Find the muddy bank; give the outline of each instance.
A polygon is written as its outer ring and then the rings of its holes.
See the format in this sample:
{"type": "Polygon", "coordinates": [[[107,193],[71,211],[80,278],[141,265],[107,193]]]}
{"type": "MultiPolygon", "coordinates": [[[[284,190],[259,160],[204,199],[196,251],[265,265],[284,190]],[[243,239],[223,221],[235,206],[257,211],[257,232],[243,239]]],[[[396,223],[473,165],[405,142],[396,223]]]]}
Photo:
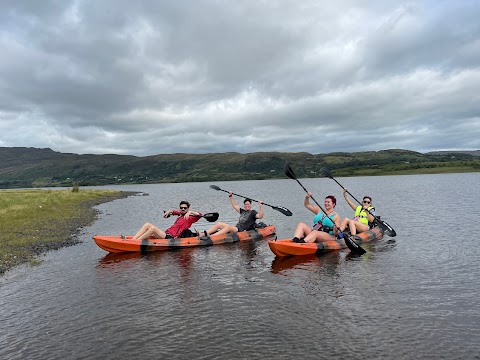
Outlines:
{"type": "Polygon", "coordinates": [[[118,191],[114,194],[85,201],[79,203],[74,217],[65,220],[59,221],[55,218],[49,219],[48,225],[35,234],[37,238],[35,242],[22,245],[16,245],[16,248],[23,247],[20,252],[16,252],[16,256],[7,257],[0,261],[0,274],[4,273],[10,269],[21,264],[30,263],[34,264],[39,262],[37,256],[51,250],[56,250],[67,246],[71,246],[82,242],[79,236],[83,228],[92,224],[99,215],[99,211],[92,207],[107,202],[139,194],[139,192],[118,191]],[[53,242],[52,238],[57,238],[53,242]]]}

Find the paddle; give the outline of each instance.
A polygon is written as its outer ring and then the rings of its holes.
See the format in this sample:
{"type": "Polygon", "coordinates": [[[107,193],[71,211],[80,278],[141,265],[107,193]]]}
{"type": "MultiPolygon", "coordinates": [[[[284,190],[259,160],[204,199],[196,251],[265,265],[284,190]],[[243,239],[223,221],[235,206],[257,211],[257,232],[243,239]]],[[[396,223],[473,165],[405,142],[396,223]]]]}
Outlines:
{"type": "MultiPolygon", "coordinates": [[[[208,213],[204,214],[201,216],[192,215],[192,216],[201,217],[205,218],[208,222],[213,222],[217,221],[219,217],[219,213],[213,212],[215,213],[208,213]]],[[[170,216],[171,215],[167,216],[170,217],[170,216]]],[[[164,212],[165,214],[165,211],[164,212]]]]}
{"type": "Polygon", "coordinates": [[[201,216],[201,217],[205,218],[208,222],[213,222],[217,221],[219,217],[219,213],[207,213],[201,216]]]}
{"type": "MultiPolygon", "coordinates": [[[[287,216],[292,216],[292,212],[286,208],[285,207],[277,206],[273,206],[266,203],[262,202],[264,206],[265,205],[271,207],[271,208],[280,212],[287,216]]],[[[210,188],[214,189],[214,190],[226,192],[227,193],[231,193],[228,191],[224,190],[219,187],[215,185],[210,185],[210,188]]],[[[232,194],[246,199],[249,199],[255,202],[260,202],[257,200],[255,200],[232,192],[232,194]]]]}
{"type": "MultiPolygon", "coordinates": [[[[288,164],[289,163],[285,163],[284,167],[284,171],[286,175],[292,179],[297,181],[300,186],[304,189],[304,191],[308,193],[308,191],[297,178],[293,170],[288,164]]],[[[328,215],[326,211],[321,206],[314,198],[313,196],[310,196],[311,198],[321,210],[325,215],[328,215]]]]}
{"type": "MultiPolygon", "coordinates": [[[[392,237],[396,237],[396,233],[395,231],[389,224],[382,220],[377,216],[376,216],[370,212],[370,210],[365,209],[368,213],[374,217],[377,221],[378,226],[388,235],[392,237]]],[[[320,169],[325,175],[333,180],[344,190],[346,190],[333,176],[329,170],[330,169],[328,169],[324,167],[320,169]]],[[[358,200],[347,190],[346,192],[360,205],[362,205],[359,200],[358,200]]]]}
{"type": "MultiPolygon", "coordinates": [[[[366,251],[353,241],[348,235],[344,233],[344,240],[348,248],[353,252],[357,254],[362,254],[366,253],[366,251]]],[[[290,178],[297,181],[300,186],[308,193],[308,191],[301,183],[297,178],[293,170],[288,164],[289,163],[285,163],[284,168],[284,173],[290,178]]],[[[314,198],[313,196],[310,196],[311,198],[325,215],[327,215],[327,213],[314,198]]]]}

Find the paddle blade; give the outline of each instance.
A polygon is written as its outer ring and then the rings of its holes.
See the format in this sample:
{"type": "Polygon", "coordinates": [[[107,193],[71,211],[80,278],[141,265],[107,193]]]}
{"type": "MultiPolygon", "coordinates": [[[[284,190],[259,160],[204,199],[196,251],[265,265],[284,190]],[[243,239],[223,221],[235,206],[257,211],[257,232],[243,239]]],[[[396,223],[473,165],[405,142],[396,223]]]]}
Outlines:
{"type": "Polygon", "coordinates": [[[292,216],[292,212],[288,209],[284,207],[282,207],[272,206],[273,209],[278,211],[287,216],[292,216]]]}
{"type": "Polygon", "coordinates": [[[297,180],[296,176],[293,170],[289,165],[288,163],[285,163],[284,168],[284,173],[290,178],[294,180],[297,180]]]}
{"type": "Polygon", "coordinates": [[[207,221],[211,222],[214,222],[218,220],[219,217],[219,213],[208,213],[201,216],[204,217],[207,221]]]}
{"type": "Polygon", "coordinates": [[[395,237],[396,235],[396,233],[394,229],[388,224],[384,221],[383,220],[379,220],[377,223],[380,228],[389,236],[391,237],[395,237]]]}
{"type": "Polygon", "coordinates": [[[352,253],[360,255],[362,255],[366,253],[366,251],[359,245],[349,236],[346,236],[344,237],[345,243],[352,253]]]}
{"type": "Polygon", "coordinates": [[[324,167],[323,166],[320,170],[323,174],[331,179],[333,179],[333,176],[328,168],[324,167]]]}
{"type": "Polygon", "coordinates": [[[210,185],[210,189],[211,188],[215,190],[219,191],[222,189],[217,186],[215,185],[210,185]]]}

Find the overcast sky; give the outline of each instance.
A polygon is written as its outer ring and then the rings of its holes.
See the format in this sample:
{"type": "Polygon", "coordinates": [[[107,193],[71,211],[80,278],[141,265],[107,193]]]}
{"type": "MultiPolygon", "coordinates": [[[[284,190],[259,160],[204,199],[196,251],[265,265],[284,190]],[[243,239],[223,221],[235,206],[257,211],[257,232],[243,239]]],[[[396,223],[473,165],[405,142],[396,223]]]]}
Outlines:
{"type": "Polygon", "coordinates": [[[326,153],[337,151],[352,152],[398,148],[424,152],[438,150],[480,150],[480,0],[441,1],[338,0],[334,1],[307,0],[175,1],[17,0],[0,2],[0,147],[49,147],[59,152],[128,154],[140,156],[168,153],[256,152],[263,151],[326,153]]]}

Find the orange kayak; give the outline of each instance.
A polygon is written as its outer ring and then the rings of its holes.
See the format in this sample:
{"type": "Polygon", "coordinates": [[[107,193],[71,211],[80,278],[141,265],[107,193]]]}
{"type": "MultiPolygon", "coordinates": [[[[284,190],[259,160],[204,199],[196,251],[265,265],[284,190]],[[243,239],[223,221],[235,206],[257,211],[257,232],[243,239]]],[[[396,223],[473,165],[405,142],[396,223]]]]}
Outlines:
{"type": "Polygon", "coordinates": [[[276,231],[275,226],[271,225],[264,228],[259,228],[254,230],[235,233],[231,233],[218,235],[212,235],[207,238],[201,236],[185,238],[161,239],[152,238],[140,241],[132,239],[132,236],[128,236],[124,239],[120,236],[109,236],[96,235],[92,238],[98,246],[104,250],[110,252],[149,252],[163,250],[174,249],[186,247],[207,246],[251,240],[259,240],[271,235],[274,235],[276,231]]]}
{"type": "MultiPolygon", "coordinates": [[[[274,254],[281,257],[283,256],[300,255],[319,254],[328,251],[341,250],[339,249],[347,248],[344,239],[339,239],[317,243],[295,243],[290,239],[285,239],[276,241],[272,240],[267,243],[274,254]]],[[[380,227],[375,227],[370,230],[351,237],[360,245],[363,243],[382,238],[383,236],[383,231],[380,227]]]]}

